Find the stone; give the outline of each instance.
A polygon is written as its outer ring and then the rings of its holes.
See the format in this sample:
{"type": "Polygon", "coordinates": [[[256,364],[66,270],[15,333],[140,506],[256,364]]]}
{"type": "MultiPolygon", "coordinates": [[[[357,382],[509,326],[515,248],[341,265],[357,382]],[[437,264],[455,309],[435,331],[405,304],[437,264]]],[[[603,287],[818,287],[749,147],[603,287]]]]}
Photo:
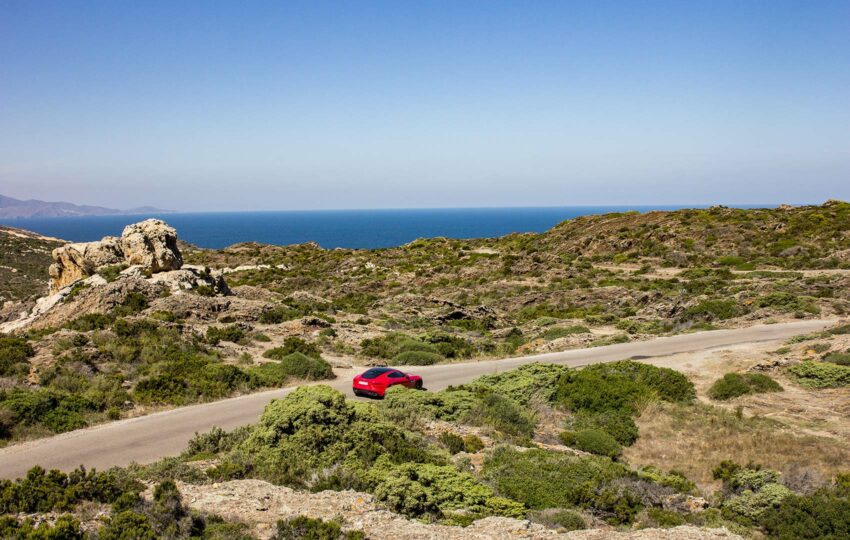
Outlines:
{"type": "Polygon", "coordinates": [[[71,284],[94,274],[98,268],[123,262],[124,258],[119,238],[111,237],[105,237],[100,241],[85,243],[73,243],[54,249],[52,255],[54,262],[49,268],[51,283],[50,289],[52,294],[71,284]]]}
{"type": "Polygon", "coordinates": [[[182,267],[183,261],[177,242],[177,235],[175,229],[158,219],[150,219],[126,226],[120,239],[125,261],[129,265],[139,265],[149,269],[154,273],[165,271],[178,270],[182,267]]]}
{"type": "Polygon", "coordinates": [[[55,294],[65,287],[94,274],[103,267],[113,265],[136,265],[151,273],[178,270],[182,267],[182,256],[178,247],[176,231],[161,220],[149,219],[126,227],[120,238],[106,237],[99,241],[84,243],[72,243],[53,250],[52,255],[54,262],[49,268],[50,282],[50,293],[55,294]]]}

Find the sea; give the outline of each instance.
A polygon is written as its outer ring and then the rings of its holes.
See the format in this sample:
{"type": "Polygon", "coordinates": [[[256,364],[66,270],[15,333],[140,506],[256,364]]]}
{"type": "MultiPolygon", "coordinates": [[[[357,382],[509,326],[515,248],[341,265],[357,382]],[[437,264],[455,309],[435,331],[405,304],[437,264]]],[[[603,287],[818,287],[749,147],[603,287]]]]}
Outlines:
{"type": "Polygon", "coordinates": [[[160,214],[0,219],[0,223],[75,242],[98,240],[105,236],[119,236],[126,225],[152,217],[162,219],[175,228],[180,238],[200,247],[217,249],[241,242],[254,242],[281,245],[315,242],[325,248],[384,248],[398,246],[420,238],[445,237],[462,239],[467,238],[494,237],[519,232],[543,232],[563,221],[583,215],[629,211],[674,210],[683,206],[570,206],[564,207],[409,209],[290,211],[177,213],[160,214]]]}

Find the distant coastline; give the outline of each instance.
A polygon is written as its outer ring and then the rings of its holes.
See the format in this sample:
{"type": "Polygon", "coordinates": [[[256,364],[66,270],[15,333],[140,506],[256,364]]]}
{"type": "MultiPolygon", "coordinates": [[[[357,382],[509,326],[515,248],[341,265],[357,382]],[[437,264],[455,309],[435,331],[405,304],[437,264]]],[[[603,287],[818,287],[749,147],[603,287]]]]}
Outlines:
{"type": "MultiPolygon", "coordinates": [[[[178,230],[181,238],[200,247],[217,249],[241,242],[253,242],[281,245],[315,242],[325,248],[386,248],[405,244],[419,238],[445,237],[458,238],[496,237],[512,233],[543,232],[565,220],[581,216],[613,212],[667,210],[698,207],[693,205],[622,206],[617,205],[553,207],[416,209],[279,211],[249,212],[170,213],[161,211],[111,215],[19,218],[0,218],[0,223],[71,241],[93,241],[108,235],[119,235],[125,225],[150,217],[162,218],[178,230]]],[[[742,205],[741,208],[764,207],[769,205],[742,205]]]]}
{"type": "Polygon", "coordinates": [[[90,205],[83,205],[62,201],[46,201],[34,199],[22,200],[0,195],[0,219],[18,219],[64,217],[76,217],[110,215],[137,215],[151,213],[172,213],[172,211],[149,206],[142,206],[122,210],[90,205]]]}

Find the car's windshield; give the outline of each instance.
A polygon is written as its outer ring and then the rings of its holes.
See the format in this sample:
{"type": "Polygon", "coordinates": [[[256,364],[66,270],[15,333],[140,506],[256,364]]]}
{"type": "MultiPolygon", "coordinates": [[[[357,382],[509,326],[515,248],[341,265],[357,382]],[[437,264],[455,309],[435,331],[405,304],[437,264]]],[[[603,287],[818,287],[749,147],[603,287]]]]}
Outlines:
{"type": "Polygon", "coordinates": [[[389,371],[393,371],[389,368],[371,368],[362,374],[361,377],[365,379],[373,379],[378,377],[384,373],[389,371]]]}

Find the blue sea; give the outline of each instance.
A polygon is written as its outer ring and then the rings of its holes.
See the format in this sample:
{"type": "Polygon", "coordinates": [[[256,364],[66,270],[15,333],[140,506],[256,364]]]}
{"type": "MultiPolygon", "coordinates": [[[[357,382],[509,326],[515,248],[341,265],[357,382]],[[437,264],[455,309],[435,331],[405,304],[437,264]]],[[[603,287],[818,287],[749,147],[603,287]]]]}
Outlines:
{"type": "Polygon", "coordinates": [[[188,213],[45,218],[3,219],[0,223],[71,241],[94,241],[108,235],[119,237],[125,225],[151,217],[161,218],[175,228],[180,238],[198,246],[217,249],[236,243],[251,241],[270,244],[285,245],[314,241],[325,248],[383,248],[401,245],[419,238],[437,237],[466,238],[494,237],[516,232],[542,232],[565,220],[584,215],[626,211],[672,210],[682,206],[577,206],[570,207],[434,209],[360,210],[188,213]]]}

